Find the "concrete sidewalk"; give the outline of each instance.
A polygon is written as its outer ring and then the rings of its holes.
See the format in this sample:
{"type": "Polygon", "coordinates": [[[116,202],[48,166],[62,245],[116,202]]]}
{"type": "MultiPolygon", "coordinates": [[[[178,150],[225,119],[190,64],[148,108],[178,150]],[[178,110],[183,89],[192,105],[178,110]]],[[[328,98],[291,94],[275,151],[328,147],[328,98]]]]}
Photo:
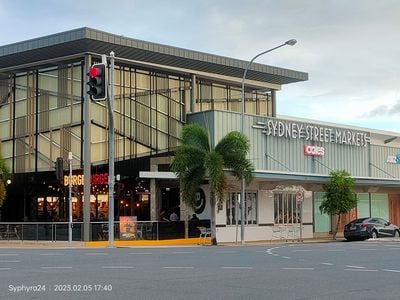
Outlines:
{"type": "MultiPolygon", "coordinates": [[[[90,242],[73,241],[70,246],[69,241],[40,241],[0,240],[0,248],[30,248],[34,249],[37,248],[41,249],[62,248],[105,248],[109,245],[108,241],[88,241],[90,242]]],[[[157,240],[137,240],[127,241],[115,240],[113,244],[116,247],[171,247],[178,246],[176,247],[193,246],[210,246],[210,242],[209,238],[205,243],[198,243],[200,242],[199,238],[189,238],[187,239],[157,240]]],[[[244,246],[251,246],[289,244],[297,244],[302,242],[296,241],[284,241],[274,240],[272,241],[246,241],[244,246]]],[[[340,242],[345,240],[339,237],[335,240],[328,238],[304,239],[302,243],[317,243],[340,242]]],[[[233,242],[226,243],[220,242],[217,246],[240,246],[241,244],[239,240],[237,243],[233,242]]]]}
{"type": "MultiPolygon", "coordinates": [[[[108,248],[108,241],[92,241],[88,242],[74,241],[70,244],[66,241],[31,241],[9,240],[0,240],[0,249],[5,248],[30,248],[35,249],[76,248],[108,248]]],[[[210,239],[204,244],[200,242],[199,238],[190,238],[188,239],[156,240],[137,240],[127,241],[115,240],[113,244],[116,247],[179,247],[210,246],[210,239]]],[[[343,242],[347,241],[342,237],[337,237],[335,241],[330,237],[317,237],[319,238],[303,239],[302,242],[290,240],[287,241],[283,240],[247,241],[245,242],[244,246],[260,246],[297,244],[320,243],[343,242]]],[[[367,239],[366,242],[400,242],[400,238],[390,237],[392,238],[367,239]]],[[[240,241],[236,242],[228,242],[230,243],[219,242],[217,246],[241,246],[240,241]]]]}

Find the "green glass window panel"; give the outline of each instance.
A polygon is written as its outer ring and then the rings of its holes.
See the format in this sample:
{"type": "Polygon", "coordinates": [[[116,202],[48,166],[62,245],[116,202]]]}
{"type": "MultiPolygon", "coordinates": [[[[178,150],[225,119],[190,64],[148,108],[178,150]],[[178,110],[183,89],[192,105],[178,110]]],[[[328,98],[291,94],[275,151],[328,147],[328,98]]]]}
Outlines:
{"type": "Polygon", "coordinates": [[[149,75],[142,73],[137,72],[136,75],[136,84],[138,89],[143,90],[147,90],[150,88],[150,84],[149,75]]]}
{"type": "Polygon", "coordinates": [[[173,101],[171,101],[170,104],[170,110],[169,115],[174,118],[178,120],[180,120],[181,107],[180,103],[173,101]]]}
{"type": "Polygon", "coordinates": [[[227,92],[226,87],[225,85],[213,84],[212,87],[212,93],[214,101],[226,101],[227,99],[227,92]]]}
{"type": "Polygon", "coordinates": [[[157,97],[157,107],[158,111],[159,111],[163,112],[167,114],[168,112],[168,98],[166,94],[158,94],[157,97]]]}
{"type": "Polygon", "coordinates": [[[371,194],[371,216],[374,217],[378,217],[387,220],[389,219],[388,195],[386,194],[371,194]]]}
{"type": "Polygon", "coordinates": [[[180,83],[179,78],[171,76],[169,76],[169,87],[171,90],[178,89],[180,87],[180,83]]]}
{"type": "Polygon", "coordinates": [[[17,101],[15,105],[15,116],[16,118],[21,117],[25,117],[27,114],[27,101],[25,100],[19,101],[17,101]]]}
{"type": "Polygon", "coordinates": [[[149,108],[143,105],[138,103],[137,106],[138,111],[138,115],[136,117],[139,121],[145,124],[150,125],[150,112],[149,108]]]}
{"type": "Polygon", "coordinates": [[[324,193],[320,192],[316,192],[315,194],[314,192],[314,220],[315,232],[329,232],[330,230],[330,219],[328,215],[326,214],[322,214],[320,211],[319,206],[321,205],[323,198],[324,193]]]}
{"type": "Polygon", "coordinates": [[[157,119],[158,129],[161,131],[168,132],[168,117],[166,115],[159,113],[157,115],[157,119]]]}
{"type": "Polygon", "coordinates": [[[0,134],[0,140],[6,139],[11,137],[11,128],[10,124],[12,124],[8,121],[0,121],[0,129],[1,127],[0,134]]]}
{"type": "Polygon", "coordinates": [[[357,218],[368,217],[370,217],[369,197],[369,194],[367,193],[361,193],[357,194],[357,218]]]}
{"type": "Polygon", "coordinates": [[[168,135],[165,134],[161,132],[158,132],[158,149],[160,150],[164,150],[168,148],[168,135]]]}

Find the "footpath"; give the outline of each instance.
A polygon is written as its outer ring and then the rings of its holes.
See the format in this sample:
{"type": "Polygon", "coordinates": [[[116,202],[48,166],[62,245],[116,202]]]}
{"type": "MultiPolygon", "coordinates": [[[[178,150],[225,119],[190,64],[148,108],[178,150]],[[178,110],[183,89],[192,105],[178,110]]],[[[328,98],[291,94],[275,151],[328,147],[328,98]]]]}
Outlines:
{"type": "MultiPolygon", "coordinates": [[[[42,241],[0,240],[0,249],[5,248],[29,248],[36,249],[75,248],[105,248],[109,246],[109,241],[92,241],[88,242],[74,241],[70,243],[67,241],[42,241]]],[[[199,238],[190,238],[188,239],[158,240],[139,240],[125,241],[115,240],[113,244],[114,247],[170,247],[207,246],[211,245],[209,239],[204,243],[198,243],[200,242],[199,238]]],[[[325,238],[304,239],[302,242],[296,241],[284,241],[280,240],[264,241],[246,241],[243,246],[252,246],[286,244],[313,243],[319,243],[340,242],[345,241],[343,238],[339,237],[335,240],[329,237],[325,238]]],[[[217,246],[241,246],[241,241],[236,242],[225,243],[221,242],[217,246]]],[[[396,241],[400,241],[400,239],[396,239],[396,241]]]]}
{"type": "MultiPolygon", "coordinates": [[[[39,241],[17,240],[13,240],[0,240],[0,249],[5,248],[27,248],[37,249],[73,248],[105,248],[109,247],[109,241],[91,241],[87,242],[79,241],[74,241],[70,243],[67,241],[39,241]]],[[[187,239],[155,240],[115,240],[113,246],[117,248],[120,247],[183,247],[206,246],[210,246],[210,239],[189,238],[187,239]]],[[[292,244],[324,243],[341,242],[347,241],[341,236],[337,236],[336,240],[333,240],[332,237],[326,236],[328,237],[323,237],[304,239],[301,242],[297,240],[276,240],[254,241],[246,241],[243,246],[262,246],[292,244]]],[[[370,239],[365,242],[375,243],[380,242],[400,242],[400,237],[389,237],[387,238],[370,239]]],[[[241,241],[236,242],[219,242],[217,247],[222,246],[241,246],[241,241]]]]}

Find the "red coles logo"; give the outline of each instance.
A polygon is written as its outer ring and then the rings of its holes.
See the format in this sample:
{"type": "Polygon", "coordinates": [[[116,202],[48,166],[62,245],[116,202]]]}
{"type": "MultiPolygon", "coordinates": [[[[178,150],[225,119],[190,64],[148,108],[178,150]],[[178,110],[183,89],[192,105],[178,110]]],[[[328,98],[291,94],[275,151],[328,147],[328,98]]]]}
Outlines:
{"type": "Polygon", "coordinates": [[[324,147],[312,145],[304,145],[304,155],[315,156],[324,156],[324,147]]]}

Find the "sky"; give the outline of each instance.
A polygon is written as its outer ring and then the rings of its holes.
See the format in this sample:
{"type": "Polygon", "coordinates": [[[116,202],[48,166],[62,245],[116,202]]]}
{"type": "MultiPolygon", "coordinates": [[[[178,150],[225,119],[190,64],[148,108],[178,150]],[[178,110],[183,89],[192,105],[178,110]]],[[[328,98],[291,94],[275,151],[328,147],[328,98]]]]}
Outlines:
{"type": "Polygon", "coordinates": [[[273,66],[291,69],[308,73],[309,81],[284,85],[277,95],[277,115],[288,116],[361,127],[400,132],[400,0],[240,0],[114,0],[110,1],[78,0],[59,1],[55,0],[2,0],[0,4],[0,46],[82,27],[88,27],[132,38],[249,61],[257,54],[281,44],[292,38],[298,41],[296,45],[283,47],[257,58],[256,62],[273,66]]]}

